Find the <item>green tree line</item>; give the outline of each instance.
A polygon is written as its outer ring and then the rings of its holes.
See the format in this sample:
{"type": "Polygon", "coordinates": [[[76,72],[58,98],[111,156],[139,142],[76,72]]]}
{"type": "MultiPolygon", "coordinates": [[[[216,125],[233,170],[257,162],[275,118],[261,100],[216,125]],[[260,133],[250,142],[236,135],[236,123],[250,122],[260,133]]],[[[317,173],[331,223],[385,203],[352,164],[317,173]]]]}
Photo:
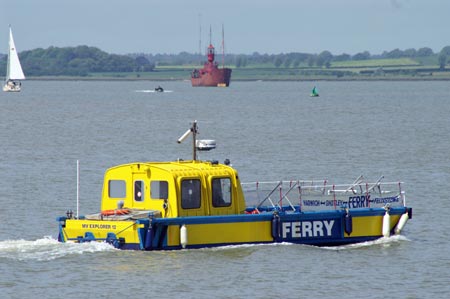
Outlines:
{"type": "MultiPolygon", "coordinates": [[[[81,46],[76,47],[66,47],[62,48],[54,47],[50,47],[46,49],[41,48],[20,52],[19,57],[24,71],[27,76],[86,76],[91,73],[108,72],[125,72],[152,71],[155,66],[143,56],[136,56],[109,54],[95,47],[81,46]]],[[[0,61],[0,70],[5,76],[6,68],[6,55],[0,61]]]]}
{"type": "MultiPolygon", "coordinates": [[[[432,48],[424,47],[416,50],[412,48],[404,50],[396,49],[389,51],[385,51],[381,54],[374,55],[367,51],[362,52],[352,55],[344,53],[338,55],[334,55],[329,51],[323,51],[319,54],[303,53],[296,52],[275,54],[262,54],[255,52],[249,55],[245,54],[225,54],[225,65],[233,65],[238,68],[243,67],[257,65],[266,65],[269,67],[283,67],[287,68],[292,67],[306,66],[313,67],[325,67],[330,66],[332,62],[343,61],[378,59],[413,58],[435,57],[438,53],[434,53],[432,48]]],[[[149,54],[139,54],[146,57],[149,61],[153,61],[159,66],[193,65],[203,63],[207,57],[203,54],[191,54],[186,52],[182,52],[176,55],[172,54],[159,54],[155,55],[149,54]]],[[[222,58],[220,54],[216,56],[216,60],[221,63],[222,58]]],[[[440,53],[447,53],[446,46],[440,53]]],[[[449,53],[441,56],[449,56],[449,53]]]]}
{"type": "MultiPolygon", "coordinates": [[[[184,66],[189,67],[202,65],[206,59],[205,54],[182,52],[175,54],[151,54],[137,53],[125,55],[109,54],[94,47],[79,46],[60,48],[56,47],[42,48],[20,52],[19,56],[26,76],[86,76],[92,73],[145,72],[154,71],[155,67],[174,66],[184,66]]],[[[240,68],[255,66],[271,68],[290,68],[307,67],[330,68],[333,62],[349,61],[356,60],[407,58],[417,59],[427,57],[433,57],[440,68],[444,69],[449,60],[450,54],[450,46],[446,46],[438,53],[434,53],[431,48],[425,47],[418,49],[413,49],[385,51],[378,55],[373,55],[367,51],[362,52],[351,55],[346,53],[335,55],[326,50],[318,54],[302,53],[297,52],[274,54],[261,54],[257,52],[250,54],[228,54],[223,57],[219,54],[215,57],[219,64],[224,60],[225,65],[240,68]]],[[[0,55],[0,74],[5,75],[6,69],[6,55],[0,55]]]]}
{"type": "MultiPolygon", "coordinates": [[[[234,66],[237,68],[243,68],[256,65],[279,68],[318,67],[330,67],[333,62],[352,61],[357,61],[375,59],[387,59],[406,58],[417,59],[429,57],[435,58],[438,56],[440,61],[436,60],[442,68],[448,63],[450,55],[450,46],[446,46],[438,53],[434,53],[432,49],[428,47],[416,49],[412,48],[404,50],[396,49],[389,51],[384,51],[383,53],[374,55],[367,51],[361,52],[351,55],[345,53],[334,55],[329,51],[325,50],[318,54],[293,52],[289,53],[271,54],[262,54],[255,52],[249,55],[245,54],[226,54],[224,58],[224,63],[229,66],[234,66]]],[[[205,54],[194,54],[182,52],[176,55],[174,54],[140,54],[159,66],[199,65],[205,62],[206,57],[205,54]]],[[[220,54],[215,57],[219,63],[222,63],[222,58],[220,54]]]]}

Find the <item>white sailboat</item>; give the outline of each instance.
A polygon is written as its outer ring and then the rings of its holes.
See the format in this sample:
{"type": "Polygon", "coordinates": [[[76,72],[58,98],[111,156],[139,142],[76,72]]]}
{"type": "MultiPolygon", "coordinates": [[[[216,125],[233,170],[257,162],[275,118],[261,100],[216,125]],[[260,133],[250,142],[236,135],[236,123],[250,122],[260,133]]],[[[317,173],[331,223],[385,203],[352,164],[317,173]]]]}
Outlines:
{"type": "Polygon", "coordinates": [[[21,84],[19,80],[25,80],[25,76],[23,72],[17,52],[14,41],[12,33],[11,26],[9,28],[9,47],[7,65],[7,70],[5,84],[3,87],[3,91],[8,92],[19,92],[21,89],[21,84]]]}

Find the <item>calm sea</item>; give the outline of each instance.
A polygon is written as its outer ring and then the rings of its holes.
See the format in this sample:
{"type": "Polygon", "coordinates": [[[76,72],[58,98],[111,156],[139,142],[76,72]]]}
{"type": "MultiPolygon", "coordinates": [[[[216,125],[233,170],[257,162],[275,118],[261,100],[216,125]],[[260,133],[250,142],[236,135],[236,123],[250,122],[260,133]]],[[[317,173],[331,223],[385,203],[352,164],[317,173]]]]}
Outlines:
{"type": "Polygon", "coordinates": [[[0,293],[2,298],[111,298],[116,297],[157,298],[389,298],[446,298],[450,292],[450,222],[447,212],[450,208],[450,90],[449,82],[235,82],[228,88],[191,88],[189,82],[146,82],[24,81],[22,93],[0,93],[0,293]],[[202,159],[223,161],[227,157],[238,170],[242,181],[293,179],[326,179],[335,183],[350,183],[361,174],[373,182],[383,175],[386,181],[403,181],[408,203],[413,207],[413,219],[409,221],[401,236],[358,245],[334,248],[320,248],[290,244],[242,246],[165,252],[141,252],[119,251],[103,244],[61,244],[56,241],[58,231],[56,217],[76,208],[76,160],[80,161],[80,215],[99,211],[103,173],[110,166],[133,161],[159,161],[191,158],[191,145],[189,141],[177,145],[177,140],[189,127],[192,120],[198,120],[200,138],[217,140],[217,150],[200,154],[202,159]],[[320,98],[308,97],[314,83],[318,88],[320,98]],[[161,93],[150,92],[160,84],[169,92],[161,93]]]}

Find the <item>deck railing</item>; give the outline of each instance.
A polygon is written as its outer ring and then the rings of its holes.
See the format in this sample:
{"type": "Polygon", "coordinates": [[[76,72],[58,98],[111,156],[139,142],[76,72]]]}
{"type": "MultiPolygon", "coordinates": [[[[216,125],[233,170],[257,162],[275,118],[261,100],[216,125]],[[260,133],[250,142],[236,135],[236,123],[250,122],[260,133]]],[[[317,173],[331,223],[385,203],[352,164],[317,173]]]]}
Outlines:
{"type": "Polygon", "coordinates": [[[380,177],[375,183],[364,182],[361,175],[352,184],[330,184],[328,180],[303,180],[275,181],[244,183],[241,184],[245,195],[247,206],[259,209],[266,207],[289,211],[311,211],[345,209],[372,208],[391,206],[405,206],[406,202],[405,193],[402,189],[402,182],[380,182],[384,177],[380,177]]]}

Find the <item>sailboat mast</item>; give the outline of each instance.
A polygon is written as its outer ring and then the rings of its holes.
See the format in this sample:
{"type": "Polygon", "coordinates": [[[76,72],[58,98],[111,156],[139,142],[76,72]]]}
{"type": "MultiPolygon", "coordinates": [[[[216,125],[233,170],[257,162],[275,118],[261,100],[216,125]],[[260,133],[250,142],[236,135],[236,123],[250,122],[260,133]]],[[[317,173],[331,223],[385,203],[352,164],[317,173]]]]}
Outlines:
{"type": "Polygon", "coordinates": [[[7,64],[6,81],[10,79],[10,67],[11,53],[11,49],[12,45],[11,44],[12,38],[12,34],[11,25],[9,25],[9,34],[8,51],[7,64]]]}
{"type": "Polygon", "coordinates": [[[13,37],[11,26],[10,28],[9,41],[8,62],[7,71],[8,79],[17,80],[25,80],[25,76],[22,69],[13,37]]]}

